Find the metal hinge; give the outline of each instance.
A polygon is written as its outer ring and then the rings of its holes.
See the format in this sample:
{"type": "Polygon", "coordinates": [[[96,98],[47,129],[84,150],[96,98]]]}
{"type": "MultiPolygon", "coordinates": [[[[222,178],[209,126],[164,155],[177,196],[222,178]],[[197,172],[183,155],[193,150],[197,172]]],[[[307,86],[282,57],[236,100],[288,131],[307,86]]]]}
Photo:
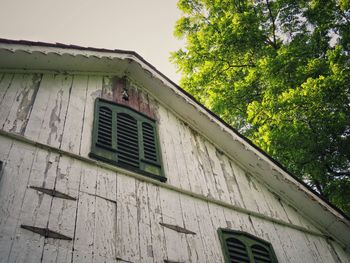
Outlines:
{"type": "Polygon", "coordinates": [[[196,233],[187,229],[184,228],[177,225],[173,225],[160,222],[159,224],[165,227],[173,230],[177,232],[187,234],[196,235],[196,233]]]}
{"type": "Polygon", "coordinates": [[[59,233],[51,230],[47,228],[42,228],[31,226],[25,225],[21,225],[21,228],[31,231],[45,237],[46,238],[51,238],[65,240],[72,240],[72,238],[59,233]]]}
{"type": "Polygon", "coordinates": [[[66,194],[60,192],[53,189],[49,189],[41,187],[31,186],[29,187],[40,192],[42,192],[51,196],[64,199],[71,200],[75,200],[77,199],[66,194]]]}

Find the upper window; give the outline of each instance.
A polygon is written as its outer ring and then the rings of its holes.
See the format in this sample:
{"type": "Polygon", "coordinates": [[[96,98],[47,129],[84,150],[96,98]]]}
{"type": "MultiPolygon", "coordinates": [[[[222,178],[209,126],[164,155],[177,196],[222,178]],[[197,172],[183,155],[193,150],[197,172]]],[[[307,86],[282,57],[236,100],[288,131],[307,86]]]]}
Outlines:
{"type": "Polygon", "coordinates": [[[104,161],[127,169],[132,170],[162,181],[166,181],[161,164],[161,159],[155,119],[154,120],[143,114],[127,106],[118,104],[102,99],[96,99],[91,152],[90,157],[104,161]]]}
{"type": "Polygon", "coordinates": [[[263,240],[244,232],[225,229],[219,229],[220,241],[224,252],[225,262],[230,263],[277,263],[277,260],[271,244],[263,240]]]}

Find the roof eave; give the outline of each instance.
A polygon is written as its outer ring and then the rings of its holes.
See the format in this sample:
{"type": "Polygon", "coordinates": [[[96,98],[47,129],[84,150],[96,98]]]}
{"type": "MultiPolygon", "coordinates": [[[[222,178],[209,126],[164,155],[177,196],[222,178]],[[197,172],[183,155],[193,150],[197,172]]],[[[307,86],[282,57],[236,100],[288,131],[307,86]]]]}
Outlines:
{"type": "Polygon", "coordinates": [[[54,44],[38,42],[9,40],[0,39],[0,68],[4,69],[37,70],[51,70],[63,72],[67,71],[90,72],[105,72],[118,75],[128,75],[135,79],[154,96],[165,105],[170,108],[193,127],[204,135],[243,166],[252,174],[262,181],[276,193],[284,197],[310,219],[324,229],[331,235],[350,248],[350,219],[343,213],[324,199],[299,179],[287,171],[276,161],[231,127],[216,115],[198,102],[189,94],[174,83],[136,53],[131,51],[100,49],[60,44],[54,44]]]}

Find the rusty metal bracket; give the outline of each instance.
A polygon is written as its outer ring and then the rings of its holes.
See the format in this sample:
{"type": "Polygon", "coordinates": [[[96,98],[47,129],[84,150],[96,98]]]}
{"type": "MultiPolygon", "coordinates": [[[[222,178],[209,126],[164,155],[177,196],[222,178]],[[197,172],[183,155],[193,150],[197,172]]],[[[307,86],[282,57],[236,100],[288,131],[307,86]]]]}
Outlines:
{"type": "Polygon", "coordinates": [[[45,237],[46,238],[51,238],[65,240],[72,240],[72,238],[59,233],[51,230],[47,228],[41,228],[32,226],[24,225],[22,223],[21,228],[22,228],[33,232],[45,237]]]}
{"type": "Polygon", "coordinates": [[[164,227],[171,229],[177,232],[187,234],[196,235],[196,233],[185,228],[181,227],[177,225],[173,225],[160,222],[159,224],[164,227]]]}
{"type": "Polygon", "coordinates": [[[53,189],[49,189],[41,187],[31,186],[29,187],[40,192],[42,192],[51,196],[64,199],[71,200],[75,201],[77,199],[66,194],[60,192],[53,189]]]}

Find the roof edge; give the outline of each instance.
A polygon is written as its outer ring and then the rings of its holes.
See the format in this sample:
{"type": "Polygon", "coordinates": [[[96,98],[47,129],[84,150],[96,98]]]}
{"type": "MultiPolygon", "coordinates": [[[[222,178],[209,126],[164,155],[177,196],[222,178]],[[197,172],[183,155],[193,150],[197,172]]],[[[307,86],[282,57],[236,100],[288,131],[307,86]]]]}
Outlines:
{"type": "Polygon", "coordinates": [[[47,47],[88,51],[107,53],[124,54],[133,56],[138,59],[143,63],[153,70],[187,97],[191,99],[197,105],[227,128],[233,132],[241,139],[248,144],[265,157],[274,164],[285,173],[295,180],[303,186],[310,192],[315,195],[328,205],[347,220],[350,225],[350,217],[324,197],[308,185],[294,174],[290,172],[278,161],[269,155],[264,151],[258,147],[249,139],[240,133],[234,128],[227,123],[219,116],[206,107],[195,99],[193,95],[192,95],[182,88],[177,84],[166,76],[161,72],[154,66],[147,61],[140,55],[135,51],[116,49],[108,49],[104,48],[86,47],[72,44],[52,43],[38,41],[22,40],[14,40],[10,39],[0,38],[0,44],[8,44],[17,45],[47,47]]]}

